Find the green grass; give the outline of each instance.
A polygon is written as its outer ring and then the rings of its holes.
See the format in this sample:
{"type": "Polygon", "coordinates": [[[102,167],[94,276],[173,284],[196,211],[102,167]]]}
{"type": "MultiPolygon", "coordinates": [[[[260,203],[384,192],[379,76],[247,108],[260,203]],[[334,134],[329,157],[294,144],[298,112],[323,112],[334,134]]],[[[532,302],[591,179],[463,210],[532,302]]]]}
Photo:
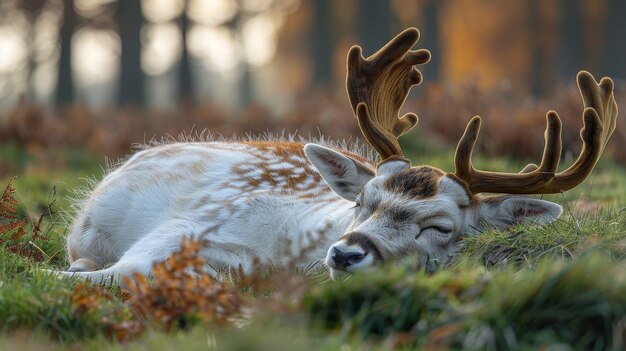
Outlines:
{"type": "Polygon", "coordinates": [[[388,337],[393,334],[408,333],[412,335],[411,346],[422,348],[437,342],[444,342],[454,348],[462,348],[499,350],[526,347],[531,348],[558,343],[566,343],[577,349],[603,349],[624,345],[613,340],[613,327],[618,325],[626,312],[626,296],[625,265],[607,259],[597,254],[590,254],[569,263],[545,259],[533,270],[508,267],[502,270],[490,271],[476,265],[457,265],[430,276],[396,268],[389,268],[367,276],[355,276],[346,281],[314,288],[305,301],[305,305],[314,320],[320,321],[324,329],[346,329],[364,337],[388,337]]]}
{"type": "MultiPolygon", "coordinates": [[[[493,350],[552,348],[579,350],[624,349],[626,309],[626,169],[608,160],[602,160],[590,178],[581,186],[564,194],[543,197],[561,203],[566,210],[560,220],[544,228],[522,225],[510,230],[491,230],[479,236],[464,238],[462,252],[455,261],[432,274],[418,270],[411,261],[385,266],[371,273],[355,275],[343,281],[331,282],[320,272],[313,272],[309,279],[291,281],[288,275],[269,296],[255,296],[246,289],[245,295],[253,316],[244,327],[229,327],[194,323],[181,330],[167,332],[156,326],[122,344],[109,337],[112,323],[131,319],[128,305],[114,287],[110,296],[96,300],[94,307],[82,312],[76,308],[76,280],[51,276],[37,268],[65,268],[64,243],[68,224],[57,214],[45,216],[43,231],[48,240],[35,243],[46,253],[43,263],[36,263],[0,247],[0,350],[166,350],[183,347],[187,350],[273,350],[282,349],[315,350],[372,350],[436,348],[493,350]]],[[[14,186],[19,193],[19,217],[35,221],[53,198],[52,189],[56,187],[55,209],[69,211],[71,203],[66,198],[75,189],[86,185],[85,177],[100,176],[103,158],[89,153],[69,150],[25,151],[13,145],[0,146],[1,166],[10,171],[0,182],[2,189],[15,174],[14,186]]],[[[452,172],[452,149],[416,143],[408,142],[414,164],[431,164],[452,172]]],[[[521,169],[527,162],[477,157],[477,167],[496,170],[521,169]]]]}

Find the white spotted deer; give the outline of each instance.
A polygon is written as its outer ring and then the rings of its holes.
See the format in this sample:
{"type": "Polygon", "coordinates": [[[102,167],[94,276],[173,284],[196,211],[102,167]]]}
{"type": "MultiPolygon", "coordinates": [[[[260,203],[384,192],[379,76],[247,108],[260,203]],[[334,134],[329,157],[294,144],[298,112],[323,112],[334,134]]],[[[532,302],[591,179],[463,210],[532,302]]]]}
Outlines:
{"type": "Polygon", "coordinates": [[[291,140],[192,142],[164,144],[140,151],[105,176],[81,204],[67,241],[70,269],[65,273],[97,281],[109,278],[118,279],[136,272],[149,274],[154,263],[165,259],[179,248],[184,237],[198,238],[208,243],[202,251],[209,272],[217,276],[225,270],[241,267],[247,272],[252,269],[254,259],[276,265],[294,262],[294,247],[310,245],[315,246],[295,258],[297,267],[306,267],[322,261],[333,276],[340,271],[352,272],[381,263],[415,255],[423,262],[430,260],[446,262],[454,255],[461,236],[477,234],[486,227],[506,227],[522,221],[533,221],[541,225],[554,221],[563,211],[558,204],[519,195],[559,193],[579,185],[592,171],[615,127],[617,112],[612,81],[605,77],[598,84],[588,72],[580,72],[577,78],[584,104],[581,153],[572,166],[557,174],[561,148],[561,122],[556,112],[548,111],[544,153],[540,166],[530,165],[519,173],[497,173],[478,170],[472,166],[471,155],[480,128],[480,117],[471,119],[456,149],[454,174],[429,166],[413,166],[404,156],[397,139],[416,125],[418,117],[411,113],[398,117],[411,86],[421,83],[422,76],[415,66],[430,61],[428,50],[409,50],[418,41],[419,31],[410,27],[366,60],[357,45],[348,54],[347,91],[365,140],[381,155],[378,163],[347,150],[291,140]],[[485,192],[505,195],[482,197],[485,192]]]}

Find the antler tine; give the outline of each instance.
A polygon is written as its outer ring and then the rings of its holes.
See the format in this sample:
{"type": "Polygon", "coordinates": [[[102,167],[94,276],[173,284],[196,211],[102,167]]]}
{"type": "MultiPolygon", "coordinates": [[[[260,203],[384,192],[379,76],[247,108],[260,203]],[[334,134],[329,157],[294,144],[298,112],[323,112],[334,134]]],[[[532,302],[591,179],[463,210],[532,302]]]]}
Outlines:
{"type": "Polygon", "coordinates": [[[599,85],[588,71],[580,71],[577,76],[578,85],[584,102],[583,121],[583,127],[580,132],[580,136],[583,142],[582,148],[578,158],[570,167],[556,175],[554,179],[545,189],[551,193],[556,193],[570,189],[580,184],[591,172],[600,158],[609,139],[616,127],[616,120],[618,113],[618,109],[613,90],[613,81],[608,77],[601,78],[599,85]]]}
{"type": "Polygon", "coordinates": [[[546,116],[547,122],[544,151],[540,166],[532,165],[526,166],[522,172],[516,174],[484,171],[475,169],[471,162],[472,153],[480,128],[481,121],[479,116],[473,117],[468,124],[465,132],[458,144],[455,156],[455,175],[466,182],[472,193],[488,192],[524,194],[536,193],[532,190],[544,185],[552,179],[558,167],[561,151],[561,121],[557,113],[553,111],[549,111],[546,116]]]}
{"type": "Polygon", "coordinates": [[[359,46],[353,46],[348,53],[347,64],[348,71],[346,83],[349,98],[364,137],[380,155],[383,160],[394,158],[403,158],[403,154],[398,142],[397,138],[412,129],[418,123],[418,117],[413,113],[408,113],[399,118],[399,111],[407,96],[411,86],[421,83],[423,74],[413,66],[430,61],[430,52],[424,49],[416,50],[409,50],[419,39],[419,31],[414,28],[409,28],[398,35],[376,53],[365,59],[359,46]]]}
{"type": "Polygon", "coordinates": [[[583,121],[584,125],[580,134],[583,141],[583,147],[577,160],[568,168],[562,172],[555,173],[558,166],[561,150],[561,121],[556,111],[548,111],[547,116],[547,128],[545,134],[545,146],[541,164],[537,166],[533,164],[528,165],[518,174],[482,171],[474,168],[471,162],[471,156],[480,128],[480,117],[476,116],[468,123],[466,130],[459,142],[455,156],[456,176],[465,181],[472,193],[488,192],[518,194],[540,194],[557,193],[568,190],[580,184],[590,173],[599,159],[616,125],[617,107],[613,92],[613,81],[609,78],[603,78],[598,85],[592,75],[585,71],[581,71],[576,78],[584,102],[583,121]]]}

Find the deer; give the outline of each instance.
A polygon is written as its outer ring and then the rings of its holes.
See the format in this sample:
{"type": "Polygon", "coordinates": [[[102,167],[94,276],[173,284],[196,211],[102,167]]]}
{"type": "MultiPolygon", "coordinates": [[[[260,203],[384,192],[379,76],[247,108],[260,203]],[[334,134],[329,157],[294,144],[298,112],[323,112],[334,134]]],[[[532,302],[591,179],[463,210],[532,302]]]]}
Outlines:
{"type": "Polygon", "coordinates": [[[561,151],[561,120],[556,111],[547,111],[544,152],[539,165],[530,164],[517,173],[493,172],[474,168],[472,154],[480,129],[481,117],[472,117],[458,143],[454,158],[455,170],[451,173],[429,165],[413,165],[403,154],[398,140],[419,122],[416,113],[399,114],[412,86],[420,84],[423,78],[417,66],[429,62],[431,54],[427,49],[412,50],[420,35],[416,28],[408,28],[371,56],[363,58],[361,46],[353,46],[348,52],[346,87],[350,103],[364,139],[380,156],[377,160],[336,144],[314,143],[294,138],[283,139],[213,140],[164,143],[139,151],[108,173],[78,205],[78,210],[67,238],[68,269],[58,273],[96,281],[120,279],[138,273],[149,275],[154,263],[165,260],[180,247],[182,240],[189,237],[206,242],[201,251],[209,274],[219,278],[226,271],[236,268],[250,273],[256,260],[273,265],[291,264],[300,269],[322,263],[332,278],[410,257],[418,257],[421,263],[448,262],[456,255],[463,237],[477,235],[491,228],[505,228],[524,222],[546,225],[556,220],[563,211],[559,204],[525,195],[562,193],[581,184],[594,169],[615,127],[618,112],[611,79],[604,77],[598,83],[590,73],[582,71],[576,76],[583,103],[582,148],[575,162],[563,171],[557,172],[561,151]],[[294,248],[308,245],[311,249],[293,253],[294,248]]]}

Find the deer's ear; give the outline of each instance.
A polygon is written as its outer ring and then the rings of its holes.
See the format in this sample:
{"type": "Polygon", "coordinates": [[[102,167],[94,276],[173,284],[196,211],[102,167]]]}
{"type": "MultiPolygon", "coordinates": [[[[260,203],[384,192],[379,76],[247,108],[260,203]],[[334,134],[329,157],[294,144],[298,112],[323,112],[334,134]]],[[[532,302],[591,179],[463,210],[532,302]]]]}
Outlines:
{"type": "Polygon", "coordinates": [[[556,220],[562,214],[562,207],[556,203],[524,196],[514,196],[504,195],[485,198],[480,203],[480,220],[487,225],[491,225],[502,228],[522,222],[530,222],[542,225],[550,223],[556,220]]]}
{"type": "Polygon", "coordinates": [[[354,201],[363,188],[365,184],[371,180],[375,175],[374,169],[356,160],[329,148],[314,144],[307,144],[304,149],[306,156],[316,168],[322,177],[334,192],[345,199],[350,201],[354,201]]]}

